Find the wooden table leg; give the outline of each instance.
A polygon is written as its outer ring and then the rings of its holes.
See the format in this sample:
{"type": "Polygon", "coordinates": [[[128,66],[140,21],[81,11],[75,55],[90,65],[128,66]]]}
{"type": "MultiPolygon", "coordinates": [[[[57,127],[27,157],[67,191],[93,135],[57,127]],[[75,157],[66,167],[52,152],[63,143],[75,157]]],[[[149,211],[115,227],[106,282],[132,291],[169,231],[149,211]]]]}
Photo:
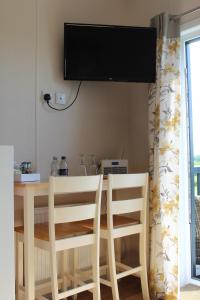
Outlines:
{"type": "Polygon", "coordinates": [[[25,299],[28,300],[34,300],[35,298],[35,288],[34,267],[34,196],[31,190],[26,189],[25,191],[24,198],[24,253],[25,275],[25,299]]]}

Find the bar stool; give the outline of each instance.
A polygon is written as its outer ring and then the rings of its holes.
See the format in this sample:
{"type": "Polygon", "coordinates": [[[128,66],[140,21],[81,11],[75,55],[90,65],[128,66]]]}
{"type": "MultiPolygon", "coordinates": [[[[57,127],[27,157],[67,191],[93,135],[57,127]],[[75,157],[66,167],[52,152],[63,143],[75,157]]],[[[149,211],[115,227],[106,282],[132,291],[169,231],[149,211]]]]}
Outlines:
{"type": "MultiPolygon", "coordinates": [[[[49,184],[49,198],[48,202],[49,212],[49,223],[35,224],[35,246],[50,251],[51,279],[51,285],[52,299],[54,300],[63,299],[87,290],[93,291],[93,299],[100,300],[99,267],[99,248],[100,214],[100,210],[102,187],[102,175],[96,175],[94,176],[66,177],[50,177],[49,184]],[[62,278],[58,278],[57,261],[56,254],[61,251],[63,255],[65,251],[71,249],[75,250],[80,247],[92,245],[92,277],[91,282],[87,283],[76,277],[76,269],[72,275],[68,273],[63,273],[62,278]],[[89,204],[80,204],[72,206],[55,206],[55,196],[59,194],[68,194],[83,193],[86,192],[95,192],[95,203],[89,204]],[[80,221],[87,219],[93,219],[93,230],[84,227],[80,225],[80,221]],[[65,288],[66,277],[74,282],[73,288],[69,289],[65,288]],[[63,289],[60,293],[60,282],[63,289]]],[[[17,299],[19,300],[20,291],[23,290],[23,247],[24,229],[22,226],[15,228],[16,233],[17,273],[16,283],[17,289],[17,299]]],[[[36,298],[42,300],[47,299],[38,288],[38,293],[36,290],[36,298]]]]}
{"type": "MultiPolygon", "coordinates": [[[[141,282],[143,299],[148,300],[150,299],[149,295],[147,273],[147,202],[148,180],[148,173],[143,173],[141,174],[124,174],[114,175],[110,174],[108,177],[107,206],[107,215],[101,215],[100,238],[107,240],[108,248],[108,266],[103,266],[103,268],[108,267],[110,281],[101,277],[100,282],[112,288],[113,300],[120,300],[117,280],[129,275],[139,275],[141,282]],[[134,268],[121,263],[121,261],[116,261],[114,241],[119,238],[132,235],[139,234],[139,266],[135,267],[134,268]],[[113,201],[113,190],[129,189],[130,188],[141,188],[143,197],[134,199],[113,201]],[[134,212],[140,212],[140,220],[136,221],[129,217],[120,215],[134,212]],[[117,274],[117,269],[121,271],[117,274]]],[[[89,229],[93,228],[92,222],[87,220],[81,223],[82,225],[89,229]]]]}

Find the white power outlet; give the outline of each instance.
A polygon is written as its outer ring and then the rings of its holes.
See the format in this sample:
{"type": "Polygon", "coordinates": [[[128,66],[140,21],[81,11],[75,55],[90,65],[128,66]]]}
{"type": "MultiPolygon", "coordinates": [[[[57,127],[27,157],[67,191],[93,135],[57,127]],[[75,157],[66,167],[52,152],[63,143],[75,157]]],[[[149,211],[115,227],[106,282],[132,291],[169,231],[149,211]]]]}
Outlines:
{"type": "Polygon", "coordinates": [[[49,102],[53,102],[54,98],[53,100],[53,91],[51,91],[48,89],[45,89],[41,90],[40,98],[43,102],[44,100],[44,96],[45,94],[49,94],[51,99],[49,102]]]}
{"type": "Polygon", "coordinates": [[[55,94],[56,98],[55,96],[56,100],[56,104],[62,105],[66,105],[66,97],[64,93],[57,93],[55,94]]]}

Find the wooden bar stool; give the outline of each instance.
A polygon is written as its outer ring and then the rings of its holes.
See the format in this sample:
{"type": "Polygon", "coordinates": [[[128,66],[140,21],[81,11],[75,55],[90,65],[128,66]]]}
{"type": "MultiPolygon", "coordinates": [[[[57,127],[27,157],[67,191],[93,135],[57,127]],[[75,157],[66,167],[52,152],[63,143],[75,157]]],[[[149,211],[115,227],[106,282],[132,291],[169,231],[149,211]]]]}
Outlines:
{"type": "MultiPolygon", "coordinates": [[[[63,299],[77,294],[84,291],[89,290],[93,292],[93,299],[100,300],[99,267],[99,248],[100,214],[100,210],[102,187],[102,181],[103,177],[100,175],[93,176],[69,177],[50,177],[49,184],[49,198],[48,202],[49,212],[49,223],[35,224],[35,246],[50,251],[51,279],[51,291],[53,300],[63,299]],[[92,277],[89,283],[81,280],[76,274],[75,266],[73,274],[62,272],[62,278],[58,277],[57,260],[56,256],[58,252],[62,253],[64,258],[64,251],[71,249],[75,250],[80,247],[92,245],[92,277]],[[95,192],[95,203],[89,204],[79,204],[72,206],[55,206],[55,196],[59,194],[68,194],[83,193],[86,192],[95,192]],[[93,229],[87,229],[80,224],[80,220],[93,219],[93,229]],[[64,288],[66,277],[73,281],[73,288],[69,289],[64,288]],[[63,291],[59,291],[62,284],[63,291]]],[[[20,290],[24,291],[23,282],[23,237],[24,229],[22,226],[15,228],[16,233],[17,273],[16,283],[17,289],[17,299],[19,300],[20,290]]],[[[36,298],[42,300],[47,299],[38,288],[36,291],[36,298]]]]}
{"type": "MultiPolygon", "coordinates": [[[[101,215],[100,236],[101,238],[107,240],[108,248],[108,266],[103,266],[103,268],[108,267],[110,280],[102,278],[100,280],[101,283],[111,287],[114,300],[120,300],[117,280],[129,275],[139,275],[141,279],[142,292],[143,296],[143,300],[148,300],[150,299],[149,295],[147,273],[147,223],[147,206],[148,176],[147,172],[142,174],[130,174],[110,175],[108,176],[107,209],[107,215],[101,215]],[[114,241],[122,237],[129,236],[135,234],[139,234],[139,266],[133,268],[124,264],[120,261],[116,261],[114,241]],[[129,189],[132,188],[142,188],[142,197],[134,199],[113,201],[113,190],[129,189]],[[140,220],[136,221],[129,217],[119,215],[132,213],[134,212],[140,212],[140,220]],[[116,273],[118,269],[120,272],[116,273]]],[[[91,229],[93,228],[91,220],[82,223],[86,228],[91,229]]]]}

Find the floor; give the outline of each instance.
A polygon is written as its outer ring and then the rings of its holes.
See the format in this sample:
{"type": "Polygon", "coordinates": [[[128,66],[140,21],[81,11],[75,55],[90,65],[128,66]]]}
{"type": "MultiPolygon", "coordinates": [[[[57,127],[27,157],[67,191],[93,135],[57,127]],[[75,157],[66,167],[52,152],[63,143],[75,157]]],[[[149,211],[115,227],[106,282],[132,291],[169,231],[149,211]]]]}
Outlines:
{"type": "MultiPolygon", "coordinates": [[[[131,276],[125,278],[120,280],[119,285],[120,300],[143,300],[142,294],[141,293],[141,289],[140,280],[131,276]]],[[[111,289],[107,287],[102,285],[101,288],[101,300],[112,300],[112,294],[111,289]]],[[[93,298],[91,293],[89,292],[84,292],[79,294],[77,300],[92,300],[93,298]]],[[[52,299],[50,295],[47,296],[48,299],[52,299]]],[[[70,297],[66,299],[72,300],[74,298],[70,297]]]]}
{"type": "Polygon", "coordinates": [[[189,284],[189,285],[184,286],[186,287],[181,288],[181,300],[200,300],[200,287],[193,285],[189,284]]]}

